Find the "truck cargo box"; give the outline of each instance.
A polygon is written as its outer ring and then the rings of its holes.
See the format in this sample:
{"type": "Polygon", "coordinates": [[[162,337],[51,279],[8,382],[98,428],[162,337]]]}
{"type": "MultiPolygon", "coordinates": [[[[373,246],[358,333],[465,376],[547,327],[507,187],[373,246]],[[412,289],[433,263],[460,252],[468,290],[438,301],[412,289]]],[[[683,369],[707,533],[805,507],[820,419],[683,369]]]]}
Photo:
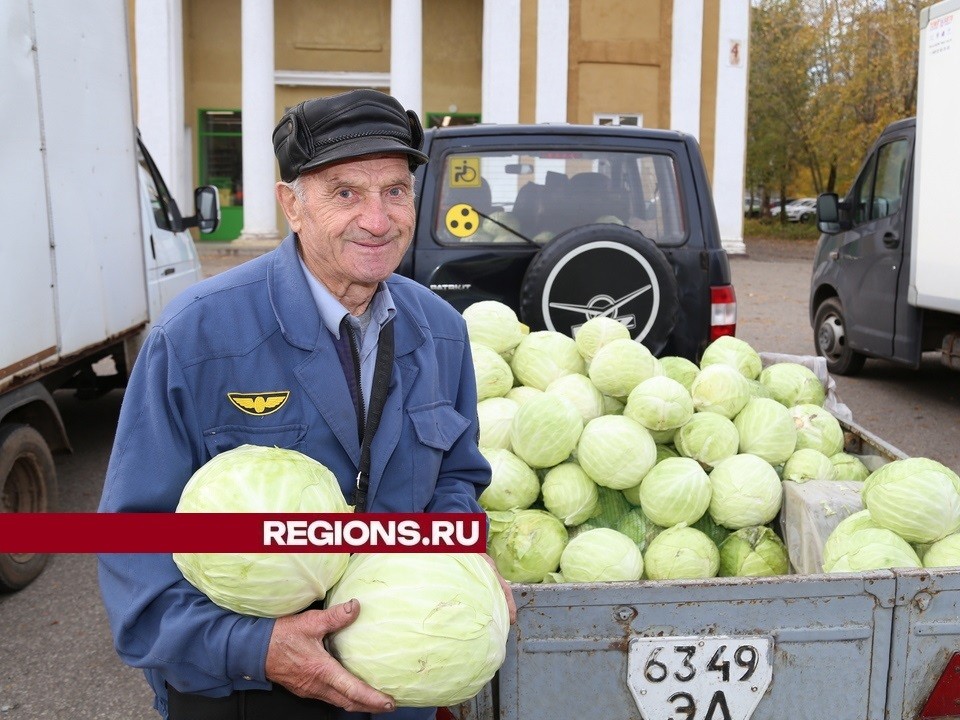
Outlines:
{"type": "Polygon", "coordinates": [[[0,168],[0,213],[6,220],[2,245],[7,278],[0,286],[0,305],[6,309],[0,356],[0,387],[16,374],[51,365],[88,347],[123,335],[148,323],[148,312],[129,63],[124,12],[65,12],[57,4],[19,2],[4,9],[8,37],[22,39],[0,71],[6,101],[0,104],[4,164],[0,168]],[[106,79],[101,82],[75,82],[78,76],[106,79]],[[119,42],[100,42],[103,37],[121,38],[119,42]]]}

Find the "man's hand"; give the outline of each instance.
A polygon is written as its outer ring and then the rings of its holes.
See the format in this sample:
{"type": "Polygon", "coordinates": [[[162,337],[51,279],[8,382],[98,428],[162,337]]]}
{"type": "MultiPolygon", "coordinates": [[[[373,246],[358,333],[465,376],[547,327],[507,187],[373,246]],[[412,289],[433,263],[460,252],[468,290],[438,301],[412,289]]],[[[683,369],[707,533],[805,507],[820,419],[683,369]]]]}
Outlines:
{"type": "Polygon", "coordinates": [[[265,666],[267,679],[280,684],[299,696],[318,699],[353,712],[379,713],[393,711],[397,705],[391,697],[374,689],[348,672],[326,650],[323,643],[325,636],[351,624],[359,615],[360,605],[356,598],[324,610],[312,610],[277,619],[270,639],[265,666]]]}
{"type": "Polygon", "coordinates": [[[485,553],[483,557],[490,565],[494,571],[502,589],[508,606],[510,623],[511,625],[516,624],[517,618],[517,612],[511,586],[500,574],[492,557],[485,553]]]}

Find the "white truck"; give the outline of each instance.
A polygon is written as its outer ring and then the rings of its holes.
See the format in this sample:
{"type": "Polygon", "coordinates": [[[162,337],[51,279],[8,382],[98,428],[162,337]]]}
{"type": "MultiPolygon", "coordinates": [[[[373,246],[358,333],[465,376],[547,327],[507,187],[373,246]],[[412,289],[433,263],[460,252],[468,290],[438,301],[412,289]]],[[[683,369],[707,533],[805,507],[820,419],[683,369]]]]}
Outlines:
{"type": "MultiPolygon", "coordinates": [[[[195,190],[196,215],[184,219],[138,135],[134,121],[125,0],[112,0],[72,7],[40,0],[6,0],[0,4],[0,42],[4,60],[0,67],[3,101],[0,105],[0,217],[4,217],[0,253],[7,276],[0,286],[0,306],[6,311],[0,329],[0,512],[41,512],[56,509],[57,486],[53,453],[71,448],[52,392],[68,387],[89,398],[123,385],[145,332],[168,299],[200,278],[199,259],[187,227],[212,232],[219,220],[219,201],[214,187],[195,190]]],[[[43,554],[0,554],[0,589],[19,589],[35,579],[47,560],[43,554]]]]}
{"type": "Polygon", "coordinates": [[[841,202],[835,194],[821,195],[818,200],[818,224],[822,233],[814,263],[809,309],[818,353],[826,358],[831,373],[850,374],[860,371],[866,358],[880,358],[917,368],[923,351],[940,350],[943,364],[960,370],[960,257],[955,244],[960,220],[960,205],[957,201],[957,173],[960,168],[960,145],[956,140],[956,120],[960,111],[960,1],[946,0],[922,10],[920,24],[917,116],[888,125],[872,147],[849,193],[841,202]]]}

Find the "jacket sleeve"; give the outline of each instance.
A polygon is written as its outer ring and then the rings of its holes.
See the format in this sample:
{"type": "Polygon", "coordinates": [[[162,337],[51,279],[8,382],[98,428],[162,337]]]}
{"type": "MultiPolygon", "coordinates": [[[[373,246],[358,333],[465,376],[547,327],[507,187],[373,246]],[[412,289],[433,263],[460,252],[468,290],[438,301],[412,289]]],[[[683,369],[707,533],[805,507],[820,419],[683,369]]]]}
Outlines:
{"type": "MultiPolygon", "coordinates": [[[[186,581],[169,554],[106,554],[99,557],[100,588],[117,651],[125,663],[146,670],[156,692],[163,693],[162,680],[185,692],[225,695],[236,689],[270,688],[264,676],[264,664],[274,620],[239,615],[218,607],[186,581]]],[[[171,343],[161,327],[153,329],[140,353],[126,390],[99,510],[103,512],[174,512],[184,485],[206,457],[194,405],[195,393],[188,387],[171,343]]]]}
{"type": "Polygon", "coordinates": [[[478,497],[489,484],[491,479],[490,465],[478,449],[479,429],[477,402],[476,378],[464,322],[460,356],[445,358],[455,368],[450,372],[455,385],[450,389],[456,411],[469,421],[469,425],[459,436],[443,459],[433,498],[427,508],[427,512],[483,512],[477,501],[478,497]]]}

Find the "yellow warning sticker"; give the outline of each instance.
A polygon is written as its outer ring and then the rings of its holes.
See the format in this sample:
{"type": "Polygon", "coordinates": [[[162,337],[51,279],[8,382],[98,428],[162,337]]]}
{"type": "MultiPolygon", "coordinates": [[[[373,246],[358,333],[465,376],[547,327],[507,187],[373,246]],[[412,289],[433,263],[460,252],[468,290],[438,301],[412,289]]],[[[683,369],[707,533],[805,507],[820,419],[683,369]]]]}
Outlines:
{"type": "Polygon", "coordinates": [[[463,238],[472,235],[478,230],[480,222],[480,218],[478,214],[470,204],[462,203],[453,206],[447,212],[445,218],[445,224],[448,231],[456,237],[463,238]]]}
{"type": "Polygon", "coordinates": [[[455,188],[476,188],[481,187],[480,162],[480,157],[475,157],[456,156],[449,159],[448,176],[448,182],[450,187],[455,188]]]}

